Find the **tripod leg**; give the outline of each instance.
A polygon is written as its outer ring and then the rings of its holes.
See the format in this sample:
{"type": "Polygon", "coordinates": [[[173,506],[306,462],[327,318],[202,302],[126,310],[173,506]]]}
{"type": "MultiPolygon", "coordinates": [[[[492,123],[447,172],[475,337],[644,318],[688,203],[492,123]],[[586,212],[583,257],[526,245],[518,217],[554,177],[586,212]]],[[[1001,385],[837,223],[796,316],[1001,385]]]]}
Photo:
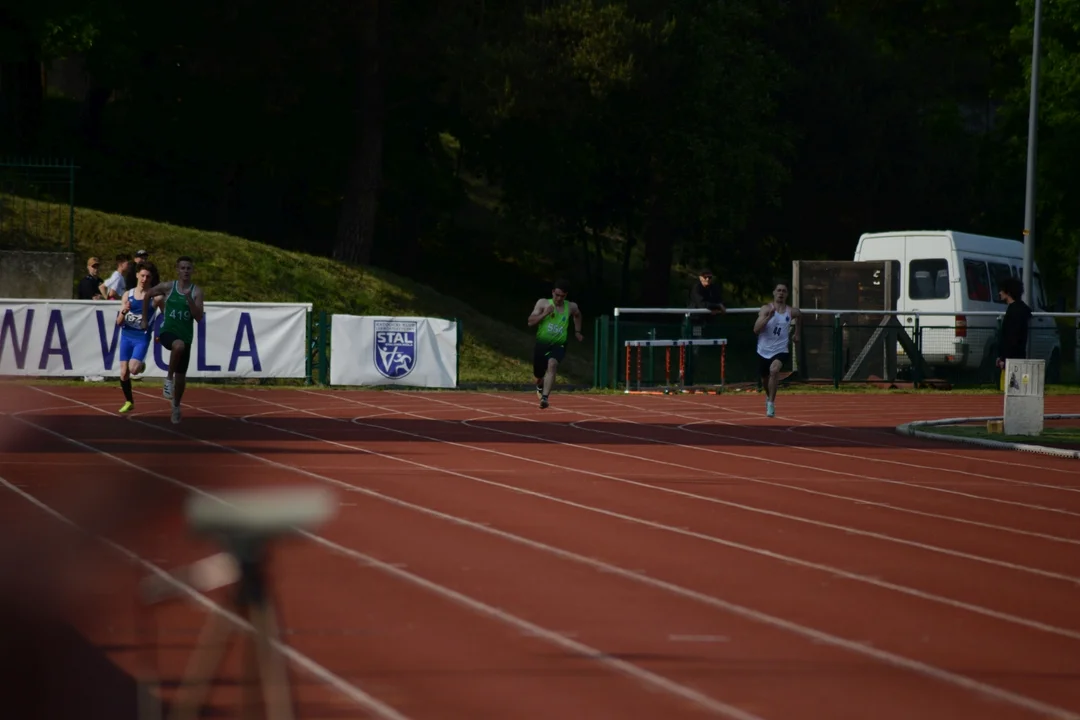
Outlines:
{"type": "Polygon", "coordinates": [[[269,602],[249,608],[249,619],[255,629],[254,642],[255,655],[258,663],[267,718],[271,720],[293,720],[293,710],[287,670],[284,657],[275,650],[271,642],[279,639],[279,632],[273,607],[269,602]]]}
{"type": "Polygon", "coordinates": [[[204,625],[179,688],[173,710],[170,714],[170,720],[196,720],[208,694],[209,685],[214,673],[219,667],[227,649],[227,640],[235,630],[228,618],[218,614],[211,614],[204,625]]]}

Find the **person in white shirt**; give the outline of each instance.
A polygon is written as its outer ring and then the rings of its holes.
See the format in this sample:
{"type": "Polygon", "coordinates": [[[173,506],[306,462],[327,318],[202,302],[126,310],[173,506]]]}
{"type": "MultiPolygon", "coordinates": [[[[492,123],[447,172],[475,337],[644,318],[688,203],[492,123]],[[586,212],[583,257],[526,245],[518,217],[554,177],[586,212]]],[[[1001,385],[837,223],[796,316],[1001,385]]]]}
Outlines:
{"type": "Polygon", "coordinates": [[[766,413],[768,417],[775,417],[775,401],[780,371],[790,358],[789,345],[792,328],[801,314],[798,308],[787,305],[788,287],[783,283],[778,283],[773,290],[774,302],[762,306],[752,329],[757,336],[757,351],[759,363],[759,372],[766,389],[766,413]]]}
{"type": "Polygon", "coordinates": [[[109,300],[121,298],[127,288],[125,276],[131,263],[131,259],[130,255],[124,254],[119,254],[115,257],[116,263],[116,269],[112,275],[100,287],[102,297],[109,300]]]}

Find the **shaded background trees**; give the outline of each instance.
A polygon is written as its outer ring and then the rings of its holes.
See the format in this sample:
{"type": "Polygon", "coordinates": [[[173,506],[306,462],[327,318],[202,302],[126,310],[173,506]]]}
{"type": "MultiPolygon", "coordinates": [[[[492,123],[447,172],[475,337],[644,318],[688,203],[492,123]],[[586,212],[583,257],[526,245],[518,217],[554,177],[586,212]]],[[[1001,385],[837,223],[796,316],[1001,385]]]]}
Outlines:
{"type": "MultiPolygon", "coordinates": [[[[85,206],[236,234],[273,244],[392,268],[513,319],[521,313],[505,299],[545,291],[553,275],[569,275],[584,306],[602,313],[613,304],[682,304],[689,275],[706,263],[719,273],[736,301],[755,299],[774,274],[787,272],[792,258],[850,258],[860,232],[901,228],[950,228],[1020,238],[1032,1],[994,0],[837,0],[710,2],[699,0],[514,0],[505,3],[380,0],[316,0],[304,5],[205,0],[153,5],[126,0],[19,0],[0,11],[0,154],[75,156],[81,166],[76,199],[85,206]]],[[[1055,0],[1046,5],[1037,256],[1051,291],[1072,297],[1080,205],[1070,200],[1072,163],[1079,149],[1080,0],[1055,0]]]]}

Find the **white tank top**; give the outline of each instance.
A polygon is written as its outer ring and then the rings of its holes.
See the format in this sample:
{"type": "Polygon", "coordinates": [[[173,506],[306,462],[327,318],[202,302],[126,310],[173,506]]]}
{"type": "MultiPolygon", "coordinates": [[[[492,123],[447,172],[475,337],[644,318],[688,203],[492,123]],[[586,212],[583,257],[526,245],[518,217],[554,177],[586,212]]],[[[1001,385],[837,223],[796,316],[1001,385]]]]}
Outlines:
{"type": "Polygon", "coordinates": [[[757,352],[762,357],[768,359],[782,353],[788,352],[791,317],[790,305],[782,313],[776,312],[769,319],[757,339],[757,352]]]}

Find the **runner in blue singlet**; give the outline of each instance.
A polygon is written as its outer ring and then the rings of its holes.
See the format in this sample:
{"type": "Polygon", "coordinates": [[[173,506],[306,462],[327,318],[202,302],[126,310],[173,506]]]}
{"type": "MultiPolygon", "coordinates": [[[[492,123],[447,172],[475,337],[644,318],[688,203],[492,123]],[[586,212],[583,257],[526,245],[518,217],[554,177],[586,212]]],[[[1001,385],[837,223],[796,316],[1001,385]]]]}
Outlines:
{"type": "Polygon", "coordinates": [[[121,309],[117,317],[116,324],[122,326],[119,344],[120,382],[126,401],[118,412],[125,414],[131,412],[134,406],[131,379],[131,375],[139,375],[145,367],[145,359],[152,337],[152,325],[157,303],[147,297],[149,289],[156,285],[159,279],[156,267],[151,263],[145,263],[139,269],[136,275],[136,286],[124,293],[121,309]]]}

